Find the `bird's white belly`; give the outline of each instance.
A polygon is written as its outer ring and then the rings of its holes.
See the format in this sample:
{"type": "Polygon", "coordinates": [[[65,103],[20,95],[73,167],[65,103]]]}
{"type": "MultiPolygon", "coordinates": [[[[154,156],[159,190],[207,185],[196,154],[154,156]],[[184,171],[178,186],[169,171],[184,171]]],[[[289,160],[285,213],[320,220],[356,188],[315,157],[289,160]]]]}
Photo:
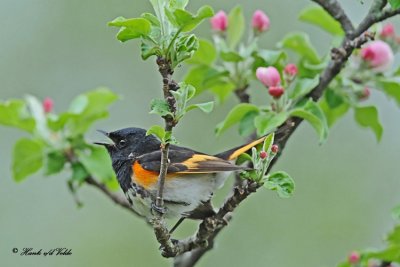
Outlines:
{"type": "MultiPolygon", "coordinates": [[[[229,174],[229,172],[223,172],[225,173],[211,174],[197,174],[178,176],[169,179],[165,181],[163,193],[163,198],[165,201],[165,207],[167,208],[165,216],[169,218],[184,216],[186,215],[195,209],[203,202],[208,201],[216,190],[222,186],[229,174]]],[[[142,198],[133,188],[127,191],[126,196],[131,199],[133,208],[135,210],[139,213],[148,218],[152,217],[151,210],[152,199],[155,199],[157,192],[157,183],[149,189],[150,196],[142,198]]]]}

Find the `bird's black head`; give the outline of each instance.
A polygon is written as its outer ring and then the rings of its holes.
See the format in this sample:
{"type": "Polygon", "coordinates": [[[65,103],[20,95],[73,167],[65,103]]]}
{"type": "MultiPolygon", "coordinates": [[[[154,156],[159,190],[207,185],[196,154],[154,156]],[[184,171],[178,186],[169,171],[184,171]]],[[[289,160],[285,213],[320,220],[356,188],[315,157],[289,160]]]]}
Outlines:
{"type": "Polygon", "coordinates": [[[143,154],[155,151],[160,149],[160,143],[157,138],[152,135],[146,135],[146,130],[139,128],[130,127],[132,128],[126,128],[111,132],[107,132],[100,130],[98,131],[110,138],[113,143],[104,143],[96,142],[95,144],[101,145],[105,146],[109,153],[114,165],[115,161],[122,161],[126,160],[133,159],[143,154]]]}
{"type": "Polygon", "coordinates": [[[107,132],[100,130],[98,131],[111,139],[112,143],[106,143],[96,142],[95,144],[104,146],[107,150],[112,160],[112,165],[120,185],[124,192],[125,192],[129,189],[131,182],[132,162],[134,162],[136,158],[143,154],[152,152],[160,149],[160,141],[152,135],[146,136],[146,130],[139,128],[132,128],[134,127],[117,130],[113,132],[107,132]]]}

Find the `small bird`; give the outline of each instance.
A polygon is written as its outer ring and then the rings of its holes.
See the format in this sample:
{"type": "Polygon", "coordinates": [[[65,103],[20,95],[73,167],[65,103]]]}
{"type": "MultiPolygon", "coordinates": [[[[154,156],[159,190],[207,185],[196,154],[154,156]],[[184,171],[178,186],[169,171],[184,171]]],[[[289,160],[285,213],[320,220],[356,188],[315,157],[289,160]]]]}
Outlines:
{"type": "MultiPolygon", "coordinates": [[[[195,219],[203,219],[215,214],[210,201],[214,192],[223,185],[230,172],[235,171],[242,171],[249,168],[235,165],[230,162],[253,147],[263,142],[264,137],[250,143],[231,149],[213,156],[187,148],[174,145],[169,146],[169,161],[163,194],[165,209],[165,217],[170,218],[177,217],[195,219]]],[[[147,218],[152,218],[152,205],[155,201],[158,188],[158,180],[161,163],[161,143],[154,135],[147,135],[144,129],[131,127],[111,132],[99,131],[111,139],[113,143],[94,143],[106,147],[111,158],[113,168],[117,176],[118,181],[126,197],[134,210],[147,218]]]]}

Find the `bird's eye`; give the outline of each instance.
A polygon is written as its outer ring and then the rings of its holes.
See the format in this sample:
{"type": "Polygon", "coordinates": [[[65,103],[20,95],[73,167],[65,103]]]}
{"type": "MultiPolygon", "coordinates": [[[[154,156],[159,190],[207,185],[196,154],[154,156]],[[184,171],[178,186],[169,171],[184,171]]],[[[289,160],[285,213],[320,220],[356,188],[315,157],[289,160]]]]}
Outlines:
{"type": "Polygon", "coordinates": [[[123,139],[121,140],[120,140],[118,144],[120,147],[124,147],[126,145],[126,141],[123,139]]]}

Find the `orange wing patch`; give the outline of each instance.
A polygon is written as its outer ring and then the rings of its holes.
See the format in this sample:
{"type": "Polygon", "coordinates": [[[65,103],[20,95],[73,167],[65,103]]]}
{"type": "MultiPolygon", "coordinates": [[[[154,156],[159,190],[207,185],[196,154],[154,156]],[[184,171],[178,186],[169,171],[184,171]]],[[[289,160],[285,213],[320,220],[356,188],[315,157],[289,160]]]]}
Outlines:
{"type": "Polygon", "coordinates": [[[246,145],[241,147],[235,151],[229,156],[228,160],[233,160],[253,147],[261,143],[265,140],[266,136],[263,137],[250,143],[246,145]]]}
{"type": "Polygon", "coordinates": [[[199,162],[218,160],[221,160],[218,158],[213,156],[200,154],[194,154],[192,157],[181,163],[186,166],[187,166],[188,169],[197,169],[199,166],[199,162]]]}

